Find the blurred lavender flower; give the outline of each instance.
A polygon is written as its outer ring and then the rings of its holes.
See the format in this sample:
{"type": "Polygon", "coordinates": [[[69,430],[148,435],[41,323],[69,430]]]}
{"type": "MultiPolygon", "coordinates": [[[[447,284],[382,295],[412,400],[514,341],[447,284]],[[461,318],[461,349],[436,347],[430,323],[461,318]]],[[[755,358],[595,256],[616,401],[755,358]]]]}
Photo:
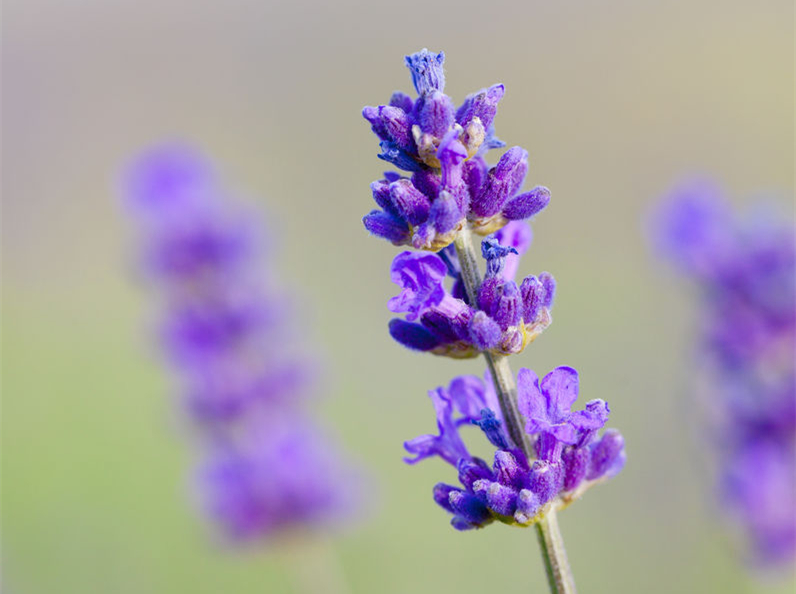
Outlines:
{"type": "Polygon", "coordinates": [[[436,410],[439,435],[424,435],[405,443],[405,449],[416,457],[406,460],[411,463],[437,455],[457,468],[462,488],[440,483],[434,487],[434,500],[454,516],[450,522],[458,531],[479,528],[497,520],[510,525],[528,526],[537,522],[553,508],[562,509],[593,485],[618,473],[625,462],[624,441],[618,432],[610,429],[599,435],[609,416],[608,404],[601,400],[591,400],[582,411],[570,412],[578,393],[578,375],[574,369],[559,366],[540,381],[531,370],[523,368],[518,374],[519,408],[526,421],[525,431],[530,438],[535,458],[530,458],[506,433],[498,401],[490,383],[471,376],[457,377],[447,389],[439,388],[429,393],[436,410]],[[467,424],[478,425],[492,445],[497,448],[492,466],[469,453],[459,432],[460,427],[467,424]]]}
{"type": "Polygon", "coordinates": [[[312,393],[316,366],[300,349],[298,330],[289,324],[291,313],[286,297],[272,287],[263,236],[255,213],[236,205],[221,185],[210,164],[188,147],[164,144],[145,153],[129,168],[124,196],[140,227],[144,270],[159,291],[162,303],[160,330],[163,347],[208,456],[199,473],[200,494],[209,513],[218,520],[227,536],[237,540],[269,536],[277,530],[326,523],[353,512],[358,499],[359,476],[337,451],[333,441],[318,430],[307,417],[303,400],[312,393]]]}
{"type": "Polygon", "coordinates": [[[223,526],[227,534],[239,541],[266,536],[282,530],[305,526],[314,527],[357,512],[355,508],[359,477],[343,464],[343,457],[332,439],[301,412],[274,411],[271,419],[261,416],[251,422],[244,432],[218,440],[208,446],[208,460],[200,470],[200,485],[208,512],[223,526]]]}
{"type": "Polygon", "coordinates": [[[796,238],[792,225],[755,212],[737,219],[714,183],[704,180],[693,180],[675,189],[663,202],[653,217],[653,236],[660,251],[697,285],[700,291],[699,324],[699,356],[708,362],[709,374],[707,400],[713,451],[719,466],[718,485],[723,506],[747,534],[751,556],[762,565],[791,564],[796,556],[796,371],[796,238]]]}
{"type": "Polygon", "coordinates": [[[484,155],[489,149],[503,147],[504,143],[495,136],[493,122],[505,89],[501,83],[469,95],[457,110],[451,98],[444,94],[444,52],[436,54],[425,49],[405,58],[418,96],[416,100],[401,92],[394,93],[387,105],[365,107],[362,112],[380,141],[380,158],[411,174],[408,178],[392,171],[371,185],[374,199],[379,207],[364,217],[364,225],[371,233],[395,244],[436,251],[452,243],[465,225],[481,235],[487,235],[503,227],[508,221],[528,219],[546,207],[551,196],[547,188],[539,186],[526,193],[520,193],[528,168],[528,152],[518,146],[510,148],[492,168],[487,165],[484,155]]]}

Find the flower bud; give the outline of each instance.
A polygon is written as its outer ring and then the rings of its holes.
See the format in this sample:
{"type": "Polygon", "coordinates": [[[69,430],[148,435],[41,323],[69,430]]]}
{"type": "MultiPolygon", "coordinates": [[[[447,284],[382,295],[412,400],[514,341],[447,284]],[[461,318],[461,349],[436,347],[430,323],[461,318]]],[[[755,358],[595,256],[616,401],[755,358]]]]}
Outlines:
{"type": "Polygon", "coordinates": [[[501,212],[505,218],[511,220],[521,220],[529,218],[535,215],[546,207],[550,200],[550,191],[546,188],[542,186],[538,186],[529,192],[521,194],[509,200],[501,212]]]}

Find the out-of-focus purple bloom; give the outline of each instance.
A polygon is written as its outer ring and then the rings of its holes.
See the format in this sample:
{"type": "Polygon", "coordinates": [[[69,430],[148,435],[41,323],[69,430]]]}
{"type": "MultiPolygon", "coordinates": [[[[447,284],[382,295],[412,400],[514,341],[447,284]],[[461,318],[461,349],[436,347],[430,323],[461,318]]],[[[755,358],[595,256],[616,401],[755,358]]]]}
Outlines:
{"type": "Polygon", "coordinates": [[[159,291],[162,304],[160,330],[162,344],[192,420],[211,455],[199,474],[203,502],[227,535],[235,539],[251,539],[296,526],[328,523],[351,512],[357,498],[358,479],[330,442],[307,418],[304,399],[312,392],[316,364],[299,351],[298,332],[289,322],[291,312],[286,297],[272,287],[263,239],[252,212],[228,200],[228,195],[205,159],[186,146],[168,145],[151,149],[132,164],[126,179],[125,198],[140,225],[144,270],[159,291]]]}
{"type": "Polygon", "coordinates": [[[478,309],[468,302],[461,287],[461,271],[454,251],[448,248],[437,254],[403,252],[394,259],[391,274],[393,281],[403,288],[401,293],[389,301],[389,309],[396,313],[407,312],[406,322],[396,319],[390,323],[390,332],[394,339],[408,348],[456,358],[474,357],[483,351],[505,354],[519,353],[550,324],[554,282],[547,272],[538,277],[528,276],[522,285],[534,284],[535,290],[523,291],[512,278],[517,266],[517,255],[528,248],[531,238],[526,223],[512,223],[504,228],[502,233],[484,239],[482,253],[487,265],[487,275],[479,293],[478,309]],[[454,279],[450,291],[444,285],[446,275],[454,279]],[[503,237],[509,245],[501,245],[497,237],[503,237]],[[540,279],[546,279],[546,286],[540,279]]]}
{"type": "Polygon", "coordinates": [[[501,83],[468,96],[457,110],[451,98],[444,94],[444,54],[424,50],[408,56],[405,60],[418,96],[416,100],[402,93],[394,93],[388,105],[364,107],[362,114],[380,141],[380,158],[411,174],[409,178],[391,172],[371,186],[378,208],[364,217],[363,222],[368,231],[397,245],[408,245],[420,249],[437,251],[453,242],[465,225],[482,235],[494,233],[510,221],[529,219],[546,207],[550,198],[550,191],[541,186],[525,193],[520,193],[529,167],[527,151],[519,147],[510,148],[492,168],[488,166],[483,156],[489,149],[505,146],[495,135],[493,122],[505,90],[501,83]]]}
{"type": "Polygon", "coordinates": [[[503,428],[496,396],[489,381],[485,383],[473,376],[457,377],[447,389],[439,388],[429,393],[435,406],[440,435],[419,437],[405,443],[406,450],[416,456],[406,461],[412,463],[436,455],[457,468],[461,488],[439,483],[434,489],[434,500],[454,517],[450,523],[459,530],[483,527],[495,520],[518,526],[530,526],[551,509],[565,507],[594,484],[617,474],[625,463],[624,441],[618,432],[610,429],[598,436],[608,419],[608,406],[603,400],[591,400],[582,411],[570,411],[578,395],[578,373],[570,367],[558,367],[540,381],[530,369],[521,369],[518,376],[520,410],[527,420],[526,430],[535,446],[537,458],[529,460],[511,441],[503,428]],[[468,423],[478,425],[496,449],[492,466],[468,452],[458,428],[468,423]]]}
{"type": "Polygon", "coordinates": [[[344,456],[330,437],[300,414],[254,420],[245,431],[210,445],[208,459],[200,469],[199,480],[204,504],[210,515],[223,525],[227,534],[236,540],[250,540],[298,527],[327,524],[336,515],[354,515],[361,479],[344,461],[344,456]]]}
{"type": "Polygon", "coordinates": [[[715,183],[707,179],[694,179],[678,187],[667,201],[663,202],[653,216],[653,231],[652,236],[657,249],[681,268],[690,273],[710,276],[716,272],[715,267],[727,257],[730,246],[732,223],[731,212],[715,183]]]}
{"type": "Polygon", "coordinates": [[[700,288],[698,356],[706,362],[709,375],[705,397],[709,412],[708,430],[719,469],[718,487],[725,510],[747,532],[750,557],[762,565],[792,564],[796,554],[796,434],[796,235],[793,224],[760,215],[760,210],[737,218],[714,183],[696,179],[674,190],[653,215],[653,235],[657,248],[700,288]]]}
{"type": "Polygon", "coordinates": [[[167,225],[178,224],[174,219],[180,219],[187,213],[196,214],[211,210],[217,199],[217,194],[220,190],[213,166],[201,155],[176,144],[162,146],[143,155],[129,168],[125,182],[125,191],[129,206],[150,225],[167,225]]]}

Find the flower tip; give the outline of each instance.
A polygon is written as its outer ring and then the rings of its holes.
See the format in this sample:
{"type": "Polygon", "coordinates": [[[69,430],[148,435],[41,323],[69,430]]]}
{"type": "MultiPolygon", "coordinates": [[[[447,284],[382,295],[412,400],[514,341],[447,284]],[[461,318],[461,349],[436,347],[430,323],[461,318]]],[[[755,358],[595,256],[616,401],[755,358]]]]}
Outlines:
{"type": "Polygon", "coordinates": [[[547,187],[539,186],[529,192],[518,195],[509,201],[505,206],[502,213],[505,218],[513,221],[527,219],[532,217],[548,206],[552,195],[547,187]]]}
{"type": "Polygon", "coordinates": [[[405,63],[411,73],[413,84],[418,94],[422,95],[433,90],[444,91],[445,80],[443,66],[445,57],[444,52],[434,53],[425,48],[422,50],[405,57],[405,63]]]}
{"type": "Polygon", "coordinates": [[[396,318],[390,320],[388,327],[389,332],[393,339],[405,347],[412,350],[427,351],[434,349],[441,342],[434,335],[421,325],[396,318]]]}
{"type": "Polygon", "coordinates": [[[505,85],[502,83],[498,83],[493,85],[489,88],[487,92],[487,96],[491,101],[496,102],[500,100],[504,96],[505,92],[505,85]]]}
{"type": "Polygon", "coordinates": [[[191,147],[177,142],[159,144],[145,151],[129,165],[123,180],[124,196],[125,200],[132,208],[145,214],[159,216],[199,204],[208,197],[209,191],[214,185],[214,174],[211,164],[203,155],[191,147]]]}
{"type": "Polygon", "coordinates": [[[371,106],[364,106],[361,112],[362,116],[367,120],[372,123],[377,120],[379,116],[379,112],[377,107],[371,106]]]}
{"type": "Polygon", "coordinates": [[[374,235],[393,242],[397,244],[408,239],[409,230],[405,222],[402,221],[388,212],[378,210],[374,210],[363,217],[362,221],[367,231],[374,235]]]}

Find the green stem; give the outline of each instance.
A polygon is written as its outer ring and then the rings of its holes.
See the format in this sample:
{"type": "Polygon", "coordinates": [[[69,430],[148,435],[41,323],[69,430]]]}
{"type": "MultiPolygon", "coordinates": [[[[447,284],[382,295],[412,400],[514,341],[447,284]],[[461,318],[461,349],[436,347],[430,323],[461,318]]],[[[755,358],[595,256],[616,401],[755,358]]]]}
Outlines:
{"type": "Polygon", "coordinates": [[[331,543],[317,534],[302,533],[295,535],[293,539],[288,538],[282,543],[281,550],[285,557],[284,565],[287,571],[291,591],[295,594],[316,594],[322,592],[326,594],[349,594],[351,589],[348,583],[341,563],[331,543]]]}
{"type": "Polygon", "coordinates": [[[555,594],[576,594],[574,579],[568,560],[562,536],[559,528],[556,509],[552,508],[549,512],[538,521],[535,526],[551,591],[555,594]]]}
{"type": "MultiPolygon", "coordinates": [[[[530,456],[532,450],[527,435],[522,429],[523,425],[517,406],[517,392],[516,381],[505,356],[497,355],[484,351],[483,353],[491,373],[507,430],[513,442],[530,456]]],[[[462,272],[463,281],[469,300],[473,307],[477,308],[477,297],[481,282],[480,274],[471,238],[471,232],[465,228],[458,235],[454,242],[462,272]]]]}
{"type": "MultiPolygon", "coordinates": [[[[523,429],[523,425],[517,405],[517,389],[515,377],[510,367],[506,356],[483,352],[494,383],[502,414],[508,434],[517,446],[522,448],[529,460],[536,457],[528,436],[523,429]]],[[[576,592],[573,577],[567,558],[562,537],[558,526],[555,508],[551,509],[536,525],[551,592],[555,594],[572,594],[576,592]]],[[[454,243],[461,268],[464,285],[471,305],[476,309],[478,291],[481,284],[481,280],[476,253],[473,247],[470,230],[466,227],[458,235],[454,243]]]]}

